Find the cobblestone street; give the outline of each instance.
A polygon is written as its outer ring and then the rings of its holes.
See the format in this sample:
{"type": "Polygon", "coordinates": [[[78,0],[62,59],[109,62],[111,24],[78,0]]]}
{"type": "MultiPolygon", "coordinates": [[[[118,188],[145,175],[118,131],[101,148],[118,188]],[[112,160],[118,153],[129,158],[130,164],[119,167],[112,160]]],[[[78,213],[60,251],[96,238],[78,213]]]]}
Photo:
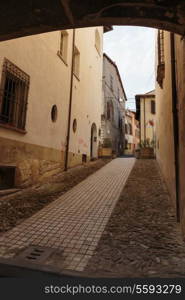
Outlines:
{"type": "MultiPolygon", "coordinates": [[[[61,271],[66,270],[79,271],[83,276],[114,277],[185,277],[185,244],[182,239],[180,229],[176,221],[175,211],[171,204],[166,187],[160,174],[156,160],[136,160],[132,158],[117,158],[112,161],[77,185],[63,195],[11,230],[3,234],[0,240],[0,256],[13,261],[29,246],[50,248],[54,250],[53,254],[43,264],[57,267],[61,271]]],[[[28,266],[31,261],[27,260],[28,266]]]]}
{"type": "MultiPolygon", "coordinates": [[[[70,270],[83,271],[94,251],[118,199],[135,162],[134,158],[118,158],[113,160],[102,168],[76,186],[13,229],[4,234],[0,239],[0,257],[14,260],[25,249],[32,245],[35,247],[46,247],[54,250],[54,255],[43,263],[49,264],[63,270],[65,269],[70,270]]],[[[36,261],[36,256],[27,255],[23,259],[29,264],[36,261]]]]}
{"type": "Polygon", "coordinates": [[[104,231],[97,248],[86,269],[87,273],[95,276],[148,277],[185,277],[185,244],[181,237],[180,229],[176,221],[175,211],[170,204],[170,200],[165,186],[160,175],[156,160],[137,160],[125,187],[104,231]]]}

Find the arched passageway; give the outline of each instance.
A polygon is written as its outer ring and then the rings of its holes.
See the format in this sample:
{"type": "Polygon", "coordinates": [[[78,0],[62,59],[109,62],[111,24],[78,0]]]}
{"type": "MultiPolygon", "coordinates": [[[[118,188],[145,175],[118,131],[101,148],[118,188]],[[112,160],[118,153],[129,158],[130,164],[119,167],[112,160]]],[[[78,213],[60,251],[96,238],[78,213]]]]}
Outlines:
{"type": "Polygon", "coordinates": [[[0,39],[5,40],[18,37],[68,28],[93,26],[102,25],[128,25],[145,26],[159,28],[184,35],[185,31],[185,2],[182,0],[144,0],[140,1],[136,0],[101,0],[103,1],[95,0],[54,0],[50,1],[40,0],[32,0],[24,1],[8,0],[0,3],[0,39]]]}

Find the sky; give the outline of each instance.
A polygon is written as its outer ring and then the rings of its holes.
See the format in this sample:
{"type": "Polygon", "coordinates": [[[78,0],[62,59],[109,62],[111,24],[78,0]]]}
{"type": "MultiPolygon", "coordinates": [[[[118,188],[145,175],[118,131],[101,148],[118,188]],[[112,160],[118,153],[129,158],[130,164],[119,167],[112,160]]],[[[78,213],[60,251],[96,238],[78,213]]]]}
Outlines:
{"type": "Polygon", "coordinates": [[[126,107],[130,109],[135,110],[135,95],[138,94],[146,93],[154,89],[155,85],[155,74],[154,70],[155,52],[155,29],[142,27],[126,26],[114,26],[112,31],[108,32],[104,34],[104,52],[117,64],[122,80],[125,91],[128,99],[126,107]]]}

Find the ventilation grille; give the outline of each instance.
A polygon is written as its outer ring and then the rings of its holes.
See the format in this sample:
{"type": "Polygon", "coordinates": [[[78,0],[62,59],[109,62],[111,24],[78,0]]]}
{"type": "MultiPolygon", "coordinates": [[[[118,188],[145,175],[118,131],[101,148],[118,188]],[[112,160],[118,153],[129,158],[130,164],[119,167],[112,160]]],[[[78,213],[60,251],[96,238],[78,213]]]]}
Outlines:
{"type": "Polygon", "coordinates": [[[54,253],[54,249],[42,247],[34,246],[30,246],[27,248],[22,252],[17,255],[16,258],[20,260],[20,259],[31,263],[40,263],[45,261],[50,255],[54,253]]]}

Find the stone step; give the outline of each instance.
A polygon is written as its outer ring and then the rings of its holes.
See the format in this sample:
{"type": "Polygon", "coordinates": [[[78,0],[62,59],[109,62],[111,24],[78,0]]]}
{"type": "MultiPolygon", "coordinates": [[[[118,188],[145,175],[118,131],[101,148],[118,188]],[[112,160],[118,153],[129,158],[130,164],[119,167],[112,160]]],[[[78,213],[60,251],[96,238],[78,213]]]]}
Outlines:
{"type": "Polygon", "coordinates": [[[20,189],[14,188],[15,189],[11,188],[13,189],[1,189],[0,192],[0,197],[1,197],[15,193],[20,191],[20,189]]]}

